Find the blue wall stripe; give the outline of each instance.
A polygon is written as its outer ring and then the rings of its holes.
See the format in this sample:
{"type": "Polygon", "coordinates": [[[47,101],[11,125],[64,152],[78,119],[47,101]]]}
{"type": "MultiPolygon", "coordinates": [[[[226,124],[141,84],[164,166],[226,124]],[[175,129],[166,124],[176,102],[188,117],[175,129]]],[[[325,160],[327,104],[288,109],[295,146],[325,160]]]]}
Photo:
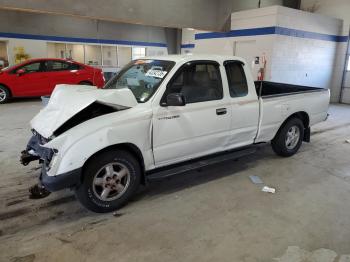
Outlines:
{"type": "Polygon", "coordinates": [[[228,32],[217,32],[201,33],[195,34],[195,39],[198,40],[202,39],[221,38],[234,37],[245,36],[266,35],[275,33],[275,27],[264,27],[262,28],[243,29],[237,30],[232,30],[228,32]]]}
{"type": "Polygon", "coordinates": [[[38,40],[54,41],[65,42],[74,42],[85,43],[108,44],[118,44],[125,45],[144,46],[163,47],[167,47],[167,44],[163,43],[151,42],[136,41],[118,40],[99,39],[89,38],[66,37],[54,36],[37,35],[29,34],[7,33],[0,32],[0,37],[11,38],[25,39],[38,40]]]}
{"type": "Polygon", "coordinates": [[[293,29],[281,27],[276,27],[276,34],[281,35],[296,37],[303,38],[307,38],[311,39],[328,41],[337,42],[347,42],[348,40],[348,36],[329,35],[327,34],[318,33],[306,31],[293,29]]]}
{"type": "Polygon", "coordinates": [[[195,46],[195,44],[181,44],[181,48],[194,48],[195,46]]]}
{"type": "Polygon", "coordinates": [[[350,38],[347,36],[330,35],[326,34],[312,32],[282,27],[272,26],[274,27],[267,27],[247,29],[233,30],[226,32],[217,32],[201,33],[195,34],[195,39],[198,40],[204,39],[223,38],[245,36],[268,35],[274,34],[281,35],[296,37],[313,39],[320,40],[336,42],[347,42],[350,38]]]}

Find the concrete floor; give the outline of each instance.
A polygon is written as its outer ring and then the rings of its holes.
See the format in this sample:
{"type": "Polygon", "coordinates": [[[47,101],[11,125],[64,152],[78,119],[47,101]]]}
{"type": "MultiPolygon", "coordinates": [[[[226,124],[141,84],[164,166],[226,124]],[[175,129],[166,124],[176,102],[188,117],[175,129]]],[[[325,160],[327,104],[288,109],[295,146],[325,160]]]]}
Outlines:
{"type": "Polygon", "coordinates": [[[329,120],[313,128],[312,143],[303,145],[299,153],[291,158],[281,158],[274,155],[269,145],[261,146],[257,153],[239,160],[213,166],[170,179],[155,183],[141,189],[133,201],[115,214],[93,214],[82,208],[69,190],[54,193],[45,199],[37,200],[28,200],[28,187],[35,183],[38,171],[36,163],[23,168],[19,163],[19,153],[25,146],[30,134],[28,122],[42,106],[38,100],[23,100],[0,106],[0,176],[0,261],[150,261],[154,262],[175,261],[331,261],[350,261],[350,238],[350,144],[344,141],[350,138],[350,105],[331,105],[329,120]],[[259,175],[265,183],[278,189],[276,194],[262,193],[260,188],[249,180],[249,175],[259,175]]]}

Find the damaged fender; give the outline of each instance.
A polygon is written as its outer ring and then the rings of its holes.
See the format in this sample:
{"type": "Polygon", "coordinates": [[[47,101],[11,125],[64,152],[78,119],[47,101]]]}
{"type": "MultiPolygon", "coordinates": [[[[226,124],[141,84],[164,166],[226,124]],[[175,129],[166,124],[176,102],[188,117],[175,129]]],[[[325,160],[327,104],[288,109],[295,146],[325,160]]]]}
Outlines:
{"type": "Polygon", "coordinates": [[[44,145],[47,148],[55,149],[56,153],[53,155],[52,160],[47,171],[48,176],[60,175],[81,168],[90,157],[101,150],[114,145],[128,143],[135,145],[143,153],[143,157],[145,162],[145,166],[150,166],[154,164],[149,134],[145,135],[143,130],[150,130],[152,115],[152,111],[143,106],[113,113],[108,115],[104,115],[87,121],[67,131],[44,145]]]}

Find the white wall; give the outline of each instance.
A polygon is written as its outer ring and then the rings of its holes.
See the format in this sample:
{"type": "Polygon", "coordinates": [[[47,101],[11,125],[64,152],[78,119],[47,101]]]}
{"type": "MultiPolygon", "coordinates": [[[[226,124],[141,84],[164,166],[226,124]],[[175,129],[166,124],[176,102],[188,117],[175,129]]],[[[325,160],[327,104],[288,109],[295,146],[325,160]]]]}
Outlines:
{"type": "MultiPolygon", "coordinates": [[[[315,13],[323,14],[331,17],[335,17],[343,20],[343,25],[341,31],[341,35],[349,35],[350,23],[350,1],[348,0],[301,0],[301,9],[308,9],[314,5],[315,5],[315,13]]],[[[339,87],[339,79],[342,79],[343,74],[347,56],[346,54],[347,52],[345,44],[343,44],[338,47],[334,69],[334,87],[339,87]]],[[[350,73],[346,72],[345,76],[346,82],[345,80],[342,96],[342,103],[350,103],[350,73]]]]}
{"type": "Polygon", "coordinates": [[[146,55],[149,56],[158,56],[167,55],[168,53],[166,48],[158,47],[147,47],[146,50],[146,55]]]}
{"type": "Polygon", "coordinates": [[[338,18],[343,20],[344,24],[342,30],[342,34],[346,35],[349,33],[350,21],[350,1],[348,0],[335,0],[329,1],[331,0],[301,0],[301,9],[306,10],[313,6],[314,5],[316,5],[316,8],[315,13],[326,15],[330,17],[338,18]]]}
{"type": "Polygon", "coordinates": [[[3,41],[2,43],[0,40],[0,57],[3,58],[7,59],[7,42],[3,41]]]}
{"type": "MultiPolygon", "coordinates": [[[[196,47],[191,51],[194,53],[211,53],[229,55],[233,55],[234,46],[236,42],[251,40],[256,40],[256,45],[249,56],[259,56],[261,61],[262,56],[266,56],[267,66],[265,74],[265,80],[295,84],[307,85],[332,89],[331,90],[332,101],[336,102],[339,101],[341,78],[338,68],[342,64],[338,61],[341,56],[346,43],[339,43],[330,41],[306,38],[310,36],[295,36],[277,34],[263,35],[218,38],[198,40],[192,40],[196,47]]],[[[339,19],[327,17],[323,15],[311,13],[279,6],[273,6],[264,8],[249,10],[233,13],[231,16],[231,30],[247,29],[267,27],[280,27],[322,34],[333,35],[342,35],[342,21],[339,19]]],[[[257,70],[262,64],[253,66],[253,77],[257,80],[257,70]]],[[[186,41],[192,41],[187,30],[183,35],[186,41]]]]}
{"type": "Polygon", "coordinates": [[[331,92],[334,97],[340,96],[339,95],[338,89],[332,88],[332,83],[333,67],[337,44],[332,42],[290,37],[278,35],[275,42],[272,63],[272,70],[271,81],[320,87],[325,88],[331,88],[331,92]]]}
{"type": "MultiPolygon", "coordinates": [[[[335,42],[306,38],[278,35],[274,46],[272,70],[273,74],[271,80],[274,81],[313,86],[331,89],[331,100],[335,102],[339,100],[340,93],[341,77],[333,77],[335,63],[338,46],[342,45],[335,42]]],[[[338,19],[325,17],[324,15],[315,14],[293,9],[278,7],[276,26],[329,35],[340,35],[342,28],[342,21],[338,19]]]]}
{"type": "Polygon", "coordinates": [[[15,60],[15,48],[22,47],[24,48],[25,53],[29,54],[31,58],[37,58],[46,57],[47,51],[47,45],[45,41],[32,40],[22,39],[18,39],[0,38],[0,40],[4,40],[8,41],[8,49],[9,63],[10,65],[14,64],[15,60]]]}

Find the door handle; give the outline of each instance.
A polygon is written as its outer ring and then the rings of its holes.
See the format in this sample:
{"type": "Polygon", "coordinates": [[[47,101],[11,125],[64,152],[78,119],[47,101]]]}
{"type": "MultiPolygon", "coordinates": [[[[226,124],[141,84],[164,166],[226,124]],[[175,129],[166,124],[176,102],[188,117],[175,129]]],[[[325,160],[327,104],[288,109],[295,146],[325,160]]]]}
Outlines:
{"type": "Polygon", "coordinates": [[[223,115],[227,113],[227,109],[225,108],[218,108],[220,109],[216,109],[216,114],[219,115],[223,115]]]}

